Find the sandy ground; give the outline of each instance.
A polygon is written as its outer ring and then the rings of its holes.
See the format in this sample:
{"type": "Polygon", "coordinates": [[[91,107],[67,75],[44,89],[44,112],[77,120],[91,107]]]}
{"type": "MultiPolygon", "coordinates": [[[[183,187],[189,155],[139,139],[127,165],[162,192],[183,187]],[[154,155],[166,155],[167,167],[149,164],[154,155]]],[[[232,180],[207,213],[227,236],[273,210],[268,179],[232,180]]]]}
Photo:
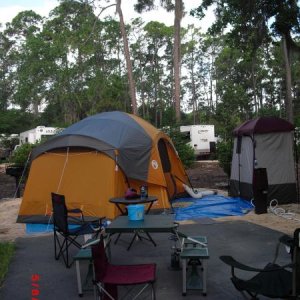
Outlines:
{"type": "Polygon", "coordinates": [[[18,215],[19,207],[21,202],[21,198],[17,198],[15,199],[2,199],[0,203],[0,241],[14,241],[16,238],[25,236],[25,224],[22,224],[16,223],[17,215],[18,215]]]}
{"type": "MultiPolygon", "coordinates": [[[[16,238],[25,236],[25,224],[16,224],[16,220],[21,200],[20,198],[14,199],[13,198],[15,187],[15,182],[13,178],[5,174],[5,165],[0,164],[0,237],[0,241],[13,240],[16,238]]],[[[217,222],[226,222],[236,220],[240,220],[254,223],[291,235],[296,228],[300,227],[300,204],[289,204],[275,208],[276,212],[285,212],[285,214],[276,215],[269,210],[269,213],[258,215],[252,211],[246,215],[242,216],[228,217],[214,219],[217,222]]],[[[186,171],[188,174],[194,187],[199,187],[207,189],[217,190],[218,194],[227,195],[226,190],[219,190],[223,185],[224,189],[228,183],[227,175],[225,174],[216,161],[203,161],[201,162],[196,162],[192,168],[186,171]]],[[[193,221],[185,221],[185,223],[193,223],[193,221]]]]}
{"type": "MultiPolygon", "coordinates": [[[[285,215],[285,217],[277,215],[269,211],[268,213],[264,214],[256,215],[253,211],[243,216],[234,216],[214,219],[219,222],[226,222],[236,220],[240,220],[250,222],[270,228],[287,234],[292,235],[295,229],[300,226],[300,208],[299,204],[289,204],[276,207],[277,211],[281,212],[290,213],[285,215]]],[[[17,238],[26,236],[25,229],[25,225],[16,223],[17,213],[18,215],[19,208],[21,201],[21,197],[16,199],[2,199],[0,203],[0,241],[13,241],[17,238]]],[[[188,221],[184,223],[193,223],[193,221],[188,221]]]]}
{"type": "Polygon", "coordinates": [[[276,207],[274,212],[274,207],[272,210],[268,209],[268,213],[264,214],[255,214],[253,210],[247,214],[243,216],[233,216],[215,219],[216,221],[220,222],[237,220],[251,222],[263,226],[270,228],[274,230],[282,232],[289,235],[293,235],[295,229],[300,227],[300,208],[299,204],[286,204],[288,205],[283,205],[276,207]]]}

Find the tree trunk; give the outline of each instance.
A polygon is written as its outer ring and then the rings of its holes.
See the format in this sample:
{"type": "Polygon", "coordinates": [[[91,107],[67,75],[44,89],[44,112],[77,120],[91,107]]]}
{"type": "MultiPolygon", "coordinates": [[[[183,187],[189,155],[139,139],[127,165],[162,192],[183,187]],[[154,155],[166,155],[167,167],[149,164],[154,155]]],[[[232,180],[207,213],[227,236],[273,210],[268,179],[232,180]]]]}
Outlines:
{"type": "Polygon", "coordinates": [[[141,92],[142,108],[142,117],[144,118],[146,117],[145,104],[145,84],[143,79],[141,76],[141,92]]]}
{"type": "Polygon", "coordinates": [[[192,96],[193,114],[193,124],[196,125],[196,106],[197,108],[196,101],[197,101],[196,96],[195,76],[194,71],[194,51],[193,49],[192,56],[192,60],[191,73],[192,91],[192,96]]]}
{"type": "Polygon", "coordinates": [[[123,40],[124,46],[124,51],[127,69],[128,75],[129,87],[131,100],[132,108],[132,113],[136,115],[138,115],[137,105],[136,98],[136,93],[135,82],[133,76],[132,66],[130,58],[130,54],[128,42],[123,15],[121,7],[121,0],[116,0],[116,10],[119,16],[120,22],[120,29],[123,40]]]}
{"type": "Polygon", "coordinates": [[[180,73],[181,57],[180,48],[181,44],[180,33],[180,29],[181,25],[180,25],[183,13],[183,5],[182,0],[175,0],[175,10],[174,31],[174,51],[173,55],[174,65],[174,95],[175,107],[176,121],[179,123],[181,119],[180,110],[180,73]]]}
{"type": "Polygon", "coordinates": [[[254,53],[252,58],[251,65],[251,76],[252,84],[253,94],[253,98],[255,113],[257,116],[258,110],[257,93],[257,83],[255,71],[256,59],[255,55],[254,53]]]}
{"type": "Polygon", "coordinates": [[[213,55],[211,55],[209,75],[210,89],[209,91],[210,95],[210,106],[209,104],[210,109],[209,114],[213,113],[214,109],[213,96],[213,72],[214,60],[213,55]]]}
{"type": "Polygon", "coordinates": [[[286,114],[287,120],[293,124],[294,122],[293,110],[292,95],[292,88],[291,69],[289,51],[289,49],[287,43],[286,36],[282,34],[282,41],[284,60],[285,64],[286,88],[285,104],[286,114]]]}

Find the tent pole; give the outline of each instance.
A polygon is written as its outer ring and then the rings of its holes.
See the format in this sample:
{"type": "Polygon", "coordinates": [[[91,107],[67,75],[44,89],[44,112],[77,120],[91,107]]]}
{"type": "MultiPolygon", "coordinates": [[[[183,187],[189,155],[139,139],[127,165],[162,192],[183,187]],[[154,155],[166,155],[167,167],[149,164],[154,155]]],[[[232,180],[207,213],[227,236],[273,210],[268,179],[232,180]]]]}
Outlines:
{"type": "Polygon", "coordinates": [[[241,188],[241,184],[240,171],[241,171],[240,168],[240,153],[238,153],[238,170],[239,184],[239,188],[238,195],[240,198],[241,191],[240,193],[241,188]]]}
{"type": "Polygon", "coordinates": [[[250,137],[252,141],[253,148],[253,152],[252,169],[252,181],[251,185],[252,193],[252,199],[254,199],[254,185],[253,187],[254,179],[253,181],[254,177],[254,169],[258,168],[257,167],[257,159],[255,151],[256,146],[256,142],[254,138],[254,132],[250,137]]]}
{"type": "Polygon", "coordinates": [[[297,140],[296,135],[298,133],[294,132],[294,150],[295,166],[296,178],[297,186],[296,184],[297,197],[297,201],[298,205],[300,204],[299,197],[299,183],[298,160],[299,159],[298,154],[297,144],[296,140],[296,138],[297,140]]]}

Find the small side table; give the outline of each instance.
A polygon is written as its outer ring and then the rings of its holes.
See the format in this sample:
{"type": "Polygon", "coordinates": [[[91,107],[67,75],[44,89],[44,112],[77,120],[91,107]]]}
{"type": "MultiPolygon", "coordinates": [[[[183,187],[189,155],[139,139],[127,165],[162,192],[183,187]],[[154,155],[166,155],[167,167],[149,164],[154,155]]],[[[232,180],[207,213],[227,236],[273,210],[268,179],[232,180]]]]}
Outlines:
{"type": "Polygon", "coordinates": [[[149,204],[147,209],[144,214],[148,214],[154,202],[158,200],[159,199],[155,196],[149,196],[144,198],[139,198],[127,199],[123,197],[109,199],[109,202],[115,204],[119,211],[120,211],[121,215],[127,215],[127,209],[123,210],[120,205],[124,205],[125,206],[133,204],[149,204]]]}
{"type": "MultiPolygon", "coordinates": [[[[152,206],[157,200],[158,198],[155,196],[148,196],[144,198],[139,198],[127,199],[123,197],[109,199],[109,202],[115,204],[119,211],[120,211],[121,215],[125,216],[129,214],[126,207],[127,205],[142,204],[148,204],[148,208],[146,209],[145,214],[148,214],[152,206]],[[125,207],[125,209],[123,210],[120,205],[126,206],[125,207]]],[[[145,233],[147,237],[144,237],[140,235],[140,234],[136,232],[131,240],[128,247],[127,248],[129,251],[136,238],[143,239],[145,239],[149,241],[156,247],[156,243],[148,232],[145,233]]],[[[114,243],[116,244],[118,241],[121,235],[121,233],[119,233],[114,243]]]]}
{"type": "MultiPolygon", "coordinates": [[[[207,261],[209,258],[208,248],[193,242],[184,239],[183,244],[182,252],[180,253],[180,257],[182,261],[182,276],[183,284],[182,289],[182,295],[186,297],[187,289],[196,290],[202,290],[202,293],[205,297],[207,293],[207,261]]],[[[203,235],[198,237],[191,237],[196,240],[202,243],[207,243],[207,239],[203,235]]]]}
{"type": "Polygon", "coordinates": [[[88,287],[90,283],[94,277],[94,271],[92,257],[91,248],[86,248],[88,249],[80,249],[76,255],[73,258],[75,262],[76,270],[78,293],[79,297],[83,297],[83,290],[87,291],[88,290],[94,290],[95,293],[95,288],[88,287]],[[80,262],[83,261],[88,261],[89,263],[88,269],[85,280],[86,281],[82,282],[80,268],[80,262]]]}

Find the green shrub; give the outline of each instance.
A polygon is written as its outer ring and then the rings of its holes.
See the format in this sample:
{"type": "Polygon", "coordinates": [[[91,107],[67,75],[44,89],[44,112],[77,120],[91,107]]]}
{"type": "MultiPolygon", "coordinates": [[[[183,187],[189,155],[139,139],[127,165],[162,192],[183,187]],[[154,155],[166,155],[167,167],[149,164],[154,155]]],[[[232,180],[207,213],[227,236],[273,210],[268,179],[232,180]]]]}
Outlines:
{"type": "Polygon", "coordinates": [[[232,152],[232,148],[233,146],[231,141],[221,141],[217,143],[216,148],[217,152],[217,156],[219,163],[219,164],[223,169],[226,174],[230,177],[231,170],[232,152]]]}
{"type": "Polygon", "coordinates": [[[29,155],[32,150],[36,145],[25,143],[18,147],[13,153],[10,159],[10,163],[13,163],[14,165],[21,166],[25,166],[26,163],[28,159],[29,155]]]}
{"type": "Polygon", "coordinates": [[[170,137],[171,138],[180,158],[185,168],[189,168],[193,164],[195,160],[195,156],[193,148],[190,145],[186,144],[186,140],[185,140],[183,135],[180,131],[179,128],[171,128],[167,130],[166,131],[166,132],[170,137]]]}

